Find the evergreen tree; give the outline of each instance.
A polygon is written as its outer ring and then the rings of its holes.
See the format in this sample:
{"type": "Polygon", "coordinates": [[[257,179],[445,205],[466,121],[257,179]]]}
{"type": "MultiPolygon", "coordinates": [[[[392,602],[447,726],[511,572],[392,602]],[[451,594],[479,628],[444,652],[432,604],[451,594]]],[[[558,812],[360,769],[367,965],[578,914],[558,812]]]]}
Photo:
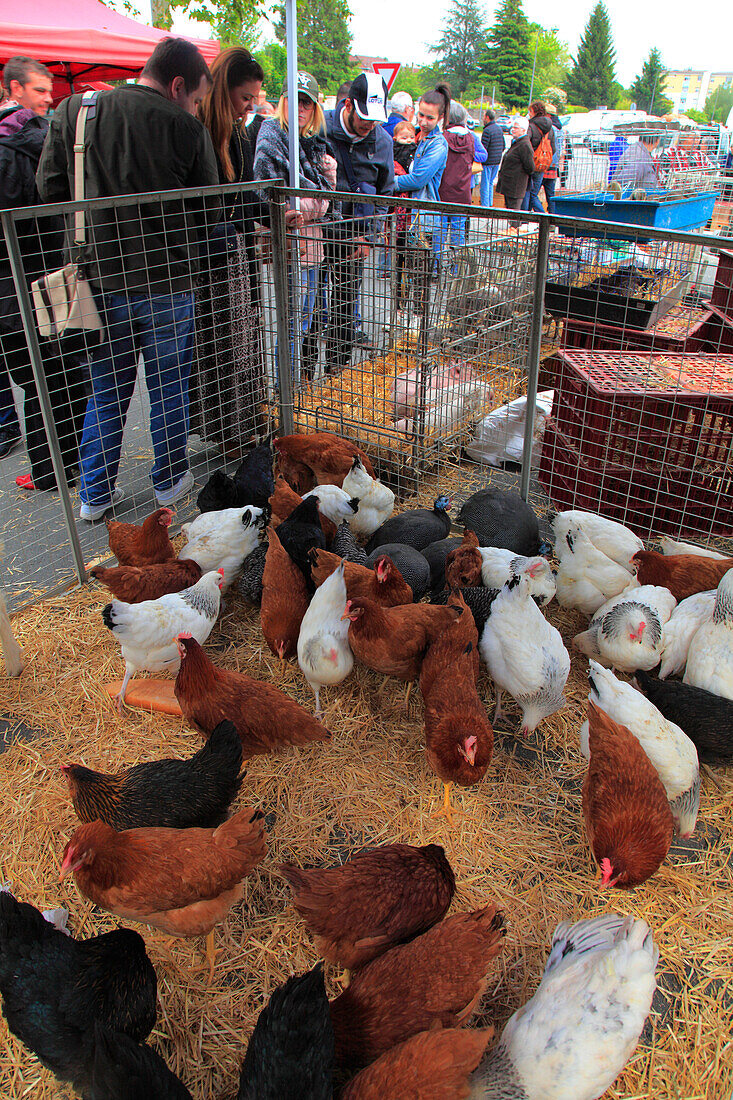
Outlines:
{"type": "Polygon", "coordinates": [[[598,0],[588,20],[573,67],[566,80],[565,85],[571,103],[585,106],[590,110],[602,105],[612,108],[615,104],[617,96],[614,76],[616,54],[613,44],[609,15],[602,0],[598,0]]]}
{"type": "Polygon", "coordinates": [[[662,64],[660,52],[657,48],[653,48],[644,62],[641,72],[636,78],[628,90],[632,101],[636,102],[637,108],[659,116],[671,113],[674,105],[664,94],[664,79],[667,71],[662,64]]]}
{"type": "MultiPolygon", "coordinates": [[[[297,0],[298,38],[298,68],[312,74],[319,83],[322,91],[335,91],[342,82],[352,76],[350,57],[352,37],[349,27],[351,13],[347,0],[297,0]]],[[[274,30],[280,42],[285,42],[285,11],[282,5],[273,9],[280,19],[274,30]]]]}
{"type": "Polygon", "coordinates": [[[706,120],[719,122],[724,124],[730,111],[733,106],[733,90],[718,86],[706,99],[703,110],[706,120]]]}
{"type": "Polygon", "coordinates": [[[529,46],[529,25],[522,9],[521,0],[502,0],[495,16],[496,20],[489,33],[489,47],[482,62],[482,70],[488,78],[494,80],[498,86],[502,100],[508,105],[527,105],[529,96],[532,70],[532,57],[529,46]]]}
{"type": "Polygon", "coordinates": [[[453,6],[446,16],[439,42],[429,49],[438,56],[442,72],[451,85],[452,93],[459,99],[480,75],[480,63],[488,44],[488,32],[483,11],[477,0],[454,0],[453,6]]]}
{"type": "Polygon", "coordinates": [[[546,28],[536,23],[530,23],[529,54],[530,63],[534,63],[536,48],[536,60],[534,84],[534,98],[543,98],[544,89],[551,86],[557,87],[562,85],[573,63],[568,45],[560,39],[557,27],[546,28]]]}

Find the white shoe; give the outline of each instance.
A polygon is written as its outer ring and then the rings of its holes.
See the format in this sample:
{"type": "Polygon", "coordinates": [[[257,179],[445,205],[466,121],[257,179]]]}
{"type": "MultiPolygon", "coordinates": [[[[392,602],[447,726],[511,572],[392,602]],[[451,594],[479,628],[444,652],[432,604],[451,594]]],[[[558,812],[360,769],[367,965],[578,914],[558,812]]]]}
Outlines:
{"type": "Polygon", "coordinates": [[[116,488],[113,492],[111,500],[105,503],[92,505],[86,503],[82,503],[80,509],[80,518],[88,522],[93,522],[103,517],[105,513],[124,498],[124,492],[122,488],[116,488]]]}
{"type": "Polygon", "coordinates": [[[160,492],[156,491],[155,496],[159,505],[165,506],[173,503],[188,493],[194,487],[195,481],[193,473],[189,469],[184,474],[170,489],[160,492]]]}

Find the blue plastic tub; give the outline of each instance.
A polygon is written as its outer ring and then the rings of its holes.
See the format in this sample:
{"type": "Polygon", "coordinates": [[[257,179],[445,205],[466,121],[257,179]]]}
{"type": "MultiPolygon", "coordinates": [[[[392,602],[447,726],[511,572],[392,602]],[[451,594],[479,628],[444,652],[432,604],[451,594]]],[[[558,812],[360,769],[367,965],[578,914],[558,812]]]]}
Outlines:
{"type": "MultiPolygon", "coordinates": [[[[663,190],[655,191],[647,190],[647,199],[633,202],[630,198],[616,199],[611,192],[593,192],[554,197],[556,215],[597,220],[617,224],[647,226],[651,228],[684,231],[700,228],[706,224],[712,215],[715,202],[720,195],[718,191],[702,192],[694,196],[676,199],[665,199],[667,192],[663,190]]],[[[614,239],[628,240],[644,238],[614,233],[610,235],[610,225],[608,233],[582,233],[582,236],[605,237],[612,235],[614,239]]],[[[579,236],[570,227],[561,227],[561,233],[566,236],[579,236]]]]}

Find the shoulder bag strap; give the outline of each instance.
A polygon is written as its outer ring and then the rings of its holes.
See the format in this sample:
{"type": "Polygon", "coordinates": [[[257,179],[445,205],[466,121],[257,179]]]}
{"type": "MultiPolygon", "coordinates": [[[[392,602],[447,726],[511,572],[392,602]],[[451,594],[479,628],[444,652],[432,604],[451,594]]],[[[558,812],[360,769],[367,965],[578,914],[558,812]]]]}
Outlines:
{"type": "MultiPolygon", "coordinates": [[[[82,100],[77,117],[73,150],[74,154],[74,198],[76,202],[83,202],[85,195],[84,164],[84,142],[86,122],[95,105],[98,91],[88,91],[83,93],[82,100]]],[[[86,242],[85,214],[83,208],[76,211],[74,217],[74,244],[79,255],[86,242]]]]}

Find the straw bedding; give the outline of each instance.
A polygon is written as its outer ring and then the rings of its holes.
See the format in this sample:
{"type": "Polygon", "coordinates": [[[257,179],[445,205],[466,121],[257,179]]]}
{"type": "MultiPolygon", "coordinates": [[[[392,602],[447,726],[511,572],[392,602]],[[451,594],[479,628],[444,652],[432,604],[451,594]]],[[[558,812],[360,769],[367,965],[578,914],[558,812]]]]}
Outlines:
{"type": "MultiPolygon", "coordinates": [[[[584,768],[576,743],[587,691],[583,660],[574,655],[566,710],[543,723],[529,743],[497,730],[494,760],[482,786],[454,794],[454,804],[465,812],[450,832],[443,818],[431,817],[442,793],[424,758],[421,695],[414,691],[405,715],[402,686],[370,672],[358,667],[345,683],[322,694],[333,743],[249,761],[239,802],[264,809],[271,852],[245,884],[244,900],[216,930],[217,966],[210,985],[202,940],[176,940],[140,925],[159,978],[159,1014],[150,1040],[198,1100],[236,1095],[239,1068],[253,1024],[274,988],[289,976],[312,966],[318,957],[274,867],[285,859],[311,865],[343,859],[365,842],[443,843],[459,885],[453,909],[471,909],[494,897],[504,909],[509,925],[506,948],[478,1022],[500,1025],[534,992],[545,962],[552,930],[560,920],[590,916],[609,909],[646,918],[660,947],[659,988],[639,1049],[608,1097],[663,1100],[724,1100],[732,1090],[733,936],[731,930],[733,815],[733,771],[719,767],[705,773],[698,828],[691,841],[676,843],[660,871],[637,891],[601,893],[582,821],[580,790],[584,768]]],[[[108,772],[165,755],[190,756],[201,740],[182,720],[134,711],[121,723],[103,685],[123,672],[117,644],[100,620],[107,590],[92,586],[24,611],[13,620],[28,663],[18,682],[0,678],[0,708],[40,732],[36,740],[16,743],[0,756],[4,838],[0,879],[10,881],[17,896],[44,908],[66,905],[74,935],[82,938],[116,927],[117,919],[91,906],[71,880],[58,884],[60,855],[76,821],[58,765],[74,760],[108,772]]],[[[263,644],[257,614],[232,593],[206,647],[216,662],[272,681],[312,710],[312,694],[295,663],[281,668],[263,644]]],[[[7,1099],[69,1097],[8,1032],[0,1023],[0,1095],[7,1099]]],[[[585,620],[552,604],[548,614],[568,642],[585,620]]],[[[488,705],[494,702],[484,669],[480,688],[488,705]]],[[[328,978],[331,994],[339,990],[340,974],[331,968],[328,978]]],[[[435,484],[424,487],[421,504],[435,496],[435,484]]]]}

